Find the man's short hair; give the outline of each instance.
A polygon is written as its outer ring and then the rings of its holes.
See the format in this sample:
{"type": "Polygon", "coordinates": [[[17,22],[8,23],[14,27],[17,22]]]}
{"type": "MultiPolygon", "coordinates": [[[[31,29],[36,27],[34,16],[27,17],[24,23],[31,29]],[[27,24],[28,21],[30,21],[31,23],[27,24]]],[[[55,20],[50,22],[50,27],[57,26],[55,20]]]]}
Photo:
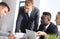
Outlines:
{"type": "Polygon", "coordinates": [[[26,0],[25,3],[29,3],[27,4],[32,3],[33,5],[33,0],[26,0]]]}
{"type": "Polygon", "coordinates": [[[51,19],[51,14],[48,12],[43,12],[43,16],[44,15],[50,16],[51,19]]]}
{"type": "Polygon", "coordinates": [[[8,11],[10,11],[10,9],[7,3],[3,2],[0,2],[0,6],[4,6],[8,8],[8,11]]]}

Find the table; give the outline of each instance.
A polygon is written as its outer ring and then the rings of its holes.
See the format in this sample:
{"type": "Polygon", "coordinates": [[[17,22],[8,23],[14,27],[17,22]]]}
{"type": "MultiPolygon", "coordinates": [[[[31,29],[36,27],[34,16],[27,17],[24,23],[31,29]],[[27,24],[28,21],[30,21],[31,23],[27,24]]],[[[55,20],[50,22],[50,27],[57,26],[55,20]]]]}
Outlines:
{"type": "MultiPolygon", "coordinates": [[[[16,33],[15,36],[16,34],[16,39],[20,39],[23,38],[27,39],[29,37],[24,33],[16,33]]],[[[36,37],[36,39],[39,39],[39,37],[36,37]]]]}
{"type": "Polygon", "coordinates": [[[0,39],[8,39],[8,37],[6,36],[0,36],[0,39]]]}

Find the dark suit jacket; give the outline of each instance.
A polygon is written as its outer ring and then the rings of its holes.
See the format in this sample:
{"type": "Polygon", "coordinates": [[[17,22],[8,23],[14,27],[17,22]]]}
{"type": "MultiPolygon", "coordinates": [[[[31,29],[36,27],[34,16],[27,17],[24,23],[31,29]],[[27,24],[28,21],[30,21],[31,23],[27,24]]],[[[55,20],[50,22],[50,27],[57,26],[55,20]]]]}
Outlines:
{"type": "MultiPolygon", "coordinates": [[[[49,26],[45,31],[45,27],[47,26],[41,26],[41,24],[38,30],[39,31],[44,31],[48,34],[54,34],[58,35],[58,29],[56,25],[55,25],[51,22],[49,26]]],[[[42,39],[44,37],[39,38],[42,39]]]]}
{"type": "Polygon", "coordinates": [[[39,12],[38,8],[34,7],[33,8],[31,13],[29,19],[28,18],[25,14],[24,8],[23,7],[25,6],[21,7],[20,7],[18,16],[16,24],[16,31],[14,32],[19,32],[19,28],[21,31],[21,32],[25,33],[26,32],[25,29],[34,30],[32,31],[37,31],[38,24],[39,20],[39,12]]]}

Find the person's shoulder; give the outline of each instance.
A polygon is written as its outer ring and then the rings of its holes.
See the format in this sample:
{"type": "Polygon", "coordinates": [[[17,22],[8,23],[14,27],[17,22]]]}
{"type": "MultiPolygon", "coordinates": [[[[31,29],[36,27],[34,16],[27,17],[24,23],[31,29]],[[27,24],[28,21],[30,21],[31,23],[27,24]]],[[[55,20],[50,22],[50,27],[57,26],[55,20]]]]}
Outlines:
{"type": "Polygon", "coordinates": [[[35,14],[39,15],[40,10],[36,7],[34,6],[33,5],[33,10],[32,10],[35,14]]]}
{"type": "Polygon", "coordinates": [[[53,23],[51,21],[50,26],[54,27],[58,27],[53,23]]]}
{"type": "Polygon", "coordinates": [[[39,10],[37,7],[33,6],[34,10],[40,11],[39,10]]]}
{"type": "Polygon", "coordinates": [[[51,27],[52,25],[57,26],[52,22],[50,22],[51,27]]]}

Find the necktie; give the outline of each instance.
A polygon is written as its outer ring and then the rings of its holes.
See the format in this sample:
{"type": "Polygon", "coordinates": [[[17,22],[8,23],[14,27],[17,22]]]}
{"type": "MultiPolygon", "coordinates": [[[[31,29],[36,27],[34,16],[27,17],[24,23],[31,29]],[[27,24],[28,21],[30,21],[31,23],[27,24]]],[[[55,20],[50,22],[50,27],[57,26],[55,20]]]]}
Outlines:
{"type": "Polygon", "coordinates": [[[41,24],[42,28],[42,31],[46,32],[44,31],[48,30],[46,29],[46,25],[45,24],[41,24]]]}
{"type": "Polygon", "coordinates": [[[46,27],[45,25],[43,31],[46,32],[46,27]]]}
{"type": "Polygon", "coordinates": [[[29,18],[28,13],[26,13],[26,16],[28,20],[29,18]]]}

